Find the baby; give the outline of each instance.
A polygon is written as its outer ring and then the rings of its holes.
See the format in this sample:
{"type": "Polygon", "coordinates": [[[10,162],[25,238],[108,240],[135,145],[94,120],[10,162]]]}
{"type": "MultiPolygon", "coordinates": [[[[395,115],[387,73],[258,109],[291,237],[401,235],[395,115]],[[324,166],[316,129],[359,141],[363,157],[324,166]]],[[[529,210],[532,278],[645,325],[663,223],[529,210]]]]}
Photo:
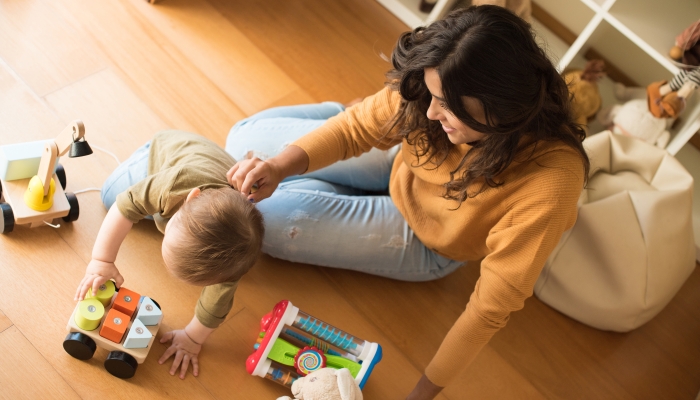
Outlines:
{"type": "Polygon", "coordinates": [[[194,285],[204,286],[191,321],[185,328],[164,333],[160,343],[173,342],[159,360],[161,364],[174,354],[174,361],[170,370],[171,376],[181,367],[180,378],[184,378],[190,363],[194,376],[199,374],[198,357],[202,345],[215,328],[221,324],[232,307],[234,293],[239,279],[254,265],[260,253],[264,231],[262,214],[241,193],[231,188],[226,179],[226,172],[236,161],[215,143],[195,134],[179,131],[167,131],[156,134],[153,140],[140,148],[114,171],[102,187],[102,200],[109,210],[100,228],[86,272],[76,291],[75,300],[82,300],[91,287],[94,294],[100,285],[112,278],[118,287],[125,281],[114,263],[120,246],[133,224],[144,218],[153,219],[164,236],[162,244],[162,256],[167,270],[177,278],[194,285]]]}

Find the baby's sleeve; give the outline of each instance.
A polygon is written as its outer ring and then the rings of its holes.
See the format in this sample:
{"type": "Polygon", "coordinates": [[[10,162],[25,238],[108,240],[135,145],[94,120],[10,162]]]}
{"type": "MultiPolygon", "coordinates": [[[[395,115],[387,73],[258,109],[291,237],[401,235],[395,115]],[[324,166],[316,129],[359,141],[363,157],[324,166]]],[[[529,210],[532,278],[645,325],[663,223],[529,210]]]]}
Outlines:
{"type": "Polygon", "coordinates": [[[200,323],[209,328],[217,328],[225,319],[232,308],[234,295],[239,281],[216,284],[204,287],[201,293],[195,310],[195,314],[200,323]]]}
{"type": "Polygon", "coordinates": [[[116,204],[122,215],[133,223],[136,223],[147,216],[162,213],[166,217],[170,217],[173,212],[172,208],[177,208],[188,192],[182,189],[179,193],[173,193],[173,186],[177,181],[181,168],[172,167],[148,176],[144,179],[133,185],[116,197],[116,204]]]}

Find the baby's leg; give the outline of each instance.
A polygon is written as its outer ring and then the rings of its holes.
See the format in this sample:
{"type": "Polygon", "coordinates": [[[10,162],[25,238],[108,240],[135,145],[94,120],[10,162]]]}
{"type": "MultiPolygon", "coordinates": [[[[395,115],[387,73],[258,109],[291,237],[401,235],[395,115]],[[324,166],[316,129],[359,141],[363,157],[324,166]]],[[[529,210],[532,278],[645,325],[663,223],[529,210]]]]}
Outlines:
{"type": "Polygon", "coordinates": [[[367,196],[355,189],[314,179],[298,179],[293,181],[283,182],[271,197],[260,202],[256,206],[264,214],[266,231],[262,250],[273,257],[295,262],[353,270],[395,279],[410,281],[424,281],[440,278],[460,267],[464,263],[445,258],[428,249],[415,235],[391,200],[389,196],[367,196]]]}
{"type": "Polygon", "coordinates": [[[147,177],[148,169],[148,160],[150,145],[150,141],[138,149],[125,161],[118,166],[106,180],[101,189],[101,199],[108,210],[114,203],[118,194],[124,192],[131,186],[147,177]]]}

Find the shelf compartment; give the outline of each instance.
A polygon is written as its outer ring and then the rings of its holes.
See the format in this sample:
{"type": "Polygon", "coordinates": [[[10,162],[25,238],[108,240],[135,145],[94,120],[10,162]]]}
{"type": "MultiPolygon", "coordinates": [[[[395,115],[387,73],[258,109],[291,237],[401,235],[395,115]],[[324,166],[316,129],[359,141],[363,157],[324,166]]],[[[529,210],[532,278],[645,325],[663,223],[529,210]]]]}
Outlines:
{"type": "MultiPolygon", "coordinates": [[[[675,37],[685,29],[700,18],[700,2],[685,0],[667,0],[661,3],[650,1],[628,0],[617,0],[609,11],[610,23],[616,20],[632,32],[635,37],[650,48],[650,52],[657,53],[659,58],[652,54],[667,70],[673,74],[677,73],[677,66],[668,56],[668,52],[675,42],[675,37]]],[[[643,44],[637,43],[642,48],[643,44]]]]}

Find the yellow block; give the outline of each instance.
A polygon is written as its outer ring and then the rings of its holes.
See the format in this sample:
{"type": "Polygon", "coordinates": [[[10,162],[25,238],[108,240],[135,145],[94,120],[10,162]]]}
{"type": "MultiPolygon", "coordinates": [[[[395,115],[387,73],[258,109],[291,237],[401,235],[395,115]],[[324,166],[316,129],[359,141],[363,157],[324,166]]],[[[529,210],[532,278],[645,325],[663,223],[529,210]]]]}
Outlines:
{"type": "Polygon", "coordinates": [[[53,198],[55,191],[55,183],[52,177],[50,180],[49,185],[49,191],[47,196],[44,196],[44,188],[41,179],[36,175],[31,178],[31,179],[24,195],[25,204],[30,208],[36,211],[45,211],[51,208],[53,204],[53,198]]]}
{"type": "Polygon", "coordinates": [[[96,329],[99,325],[101,320],[104,315],[105,311],[103,304],[98,300],[93,297],[91,298],[86,298],[79,303],[74,319],[77,326],[86,331],[90,331],[96,329]]]}
{"type": "Polygon", "coordinates": [[[113,296],[116,292],[116,288],[114,282],[109,279],[107,282],[99,287],[96,295],[94,297],[92,294],[92,288],[89,288],[85,298],[93,297],[100,301],[104,307],[108,307],[111,302],[113,296]]]}

